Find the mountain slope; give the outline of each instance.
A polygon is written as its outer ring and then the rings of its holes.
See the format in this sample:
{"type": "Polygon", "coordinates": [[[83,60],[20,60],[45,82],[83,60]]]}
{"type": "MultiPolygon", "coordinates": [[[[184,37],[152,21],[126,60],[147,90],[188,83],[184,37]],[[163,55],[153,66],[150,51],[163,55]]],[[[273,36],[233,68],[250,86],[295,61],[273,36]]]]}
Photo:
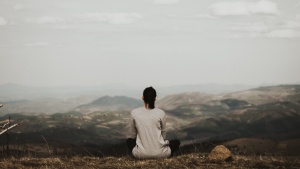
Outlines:
{"type": "MultiPolygon", "coordinates": [[[[259,88],[250,90],[221,95],[214,95],[196,92],[192,93],[184,93],[168,96],[159,100],[156,106],[165,110],[167,117],[167,127],[168,139],[176,138],[181,140],[184,146],[186,144],[217,141],[232,140],[242,138],[265,138],[278,141],[295,140],[300,139],[300,85],[288,85],[284,86],[275,86],[259,88]]],[[[73,145],[84,146],[90,146],[108,144],[113,144],[112,140],[115,141],[122,141],[126,138],[127,126],[127,121],[130,115],[130,110],[137,107],[143,106],[142,100],[135,99],[123,96],[105,96],[83,105],[79,106],[73,111],[48,115],[43,115],[27,116],[20,114],[10,114],[12,122],[22,124],[17,128],[12,131],[15,135],[11,140],[21,140],[21,144],[30,143],[34,144],[44,142],[42,135],[50,142],[57,145],[61,144],[67,150],[69,146],[73,145]]],[[[1,125],[7,121],[9,114],[0,118],[1,125]]],[[[20,102],[26,104],[25,100],[20,102]]]]}
{"type": "Polygon", "coordinates": [[[291,101],[292,98],[289,98],[294,95],[300,94],[300,85],[278,85],[280,86],[275,86],[261,87],[244,91],[236,92],[223,95],[223,98],[230,98],[235,99],[244,100],[252,104],[258,105],[263,104],[275,102],[284,101],[291,101]]]}
{"type": "Polygon", "coordinates": [[[3,106],[0,110],[0,115],[19,113],[30,115],[34,114],[36,115],[43,114],[47,114],[60,113],[67,112],[73,109],[79,105],[80,104],[87,103],[95,99],[95,96],[80,96],[78,97],[66,99],[46,98],[42,98],[31,100],[18,100],[2,102],[3,106]]]}
{"type": "Polygon", "coordinates": [[[283,85],[279,86],[264,87],[222,95],[212,95],[200,93],[184,93],[175,95],[171,95],[161,99],[158,105],[165,109],[169,119],[169,128],[174,129],[172,135],[179,137],[184,140],[206,141],[207,140],[221,140],[234,139],[244,137],[265,137],[279,139],[287,139],[300,138],[300,132],[295,128],[300,128],[300,85],[283,85]]]}
{"type": "Polygon", "coordinates": [[[91,113],[95,111],[125,111],[123,110],[129,111],[135,108],[143,106],[143,104],[142,100],[139,100],[132,98],[124,96],[112,96],[114,97],[108,96],[104,96],[87,104],[79,106],[75,109],[75,111],[79,111],[85,113],[91,113]]]}

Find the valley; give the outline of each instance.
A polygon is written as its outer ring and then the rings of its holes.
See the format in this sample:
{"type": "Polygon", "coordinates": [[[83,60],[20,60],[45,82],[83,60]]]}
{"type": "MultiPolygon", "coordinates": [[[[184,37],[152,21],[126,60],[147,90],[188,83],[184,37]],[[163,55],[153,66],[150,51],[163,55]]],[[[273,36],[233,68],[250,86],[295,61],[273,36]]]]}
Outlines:
{"type": "MultiPolygon", "coordinates": [[[[208,151],[210,147],[208,143],[222,143],[232,148],[235,152],[241,154],[262,153],[277,153],[289,155],[299,155],[300,139],[300,91],[300,85],[283,85],[277,86],[262,87],[246,90],[222,94],[211,94],[200,92],[187,92],[169,95],[157,100],[156,107],[163,109],[166,113],[167,117],[167,121],[168,139],[179,138],[182,142],[182,151],[190,151],[195,147],[203,151],[208,151]]],[[[19,101],[4,104],[0,111],[2,115],[0,118],[1,125],[7,122],[7,120],[10,116],[12,124],[17,123],[21,125],[10,132],[10,150],[17,152],[26,151],[40,156],[51,153],[59,155],[90,154],[127,154],[124,142],[127,135],[127,121],[130,116],[130,112],[133,108],[144,106],[141,100],[125,96],[103,96],[99,98],[86,98],[80,103],[75,101],[73,106],[67,107],[61,112],[42,113],[38,111],[34,112],[28,111],[5,114],[7,104],[10,104],[11,111],[14,110],[12,104],[25,105],[24,101],[19,101]]],[[[5,136],[0,143],[5,144],[5,136]]],[[[27,105],[30,111],[30,104],[27,105]]],[[[38,104],[35,100],[35,106],[38,104]]]]}

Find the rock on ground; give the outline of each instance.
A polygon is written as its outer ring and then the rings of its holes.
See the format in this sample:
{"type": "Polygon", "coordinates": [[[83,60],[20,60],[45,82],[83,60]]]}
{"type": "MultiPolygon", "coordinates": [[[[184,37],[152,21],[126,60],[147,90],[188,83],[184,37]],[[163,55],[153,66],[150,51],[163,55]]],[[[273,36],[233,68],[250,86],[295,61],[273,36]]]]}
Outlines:
{"type": "Polygon", "coordinates": [[[209,160],[214,161],[225,161],[232,160],[233,158],[233,157],[230,151],[223,145],[218,145],[220,146],[216,146],[211,152],[208,156],[209,160]]]}

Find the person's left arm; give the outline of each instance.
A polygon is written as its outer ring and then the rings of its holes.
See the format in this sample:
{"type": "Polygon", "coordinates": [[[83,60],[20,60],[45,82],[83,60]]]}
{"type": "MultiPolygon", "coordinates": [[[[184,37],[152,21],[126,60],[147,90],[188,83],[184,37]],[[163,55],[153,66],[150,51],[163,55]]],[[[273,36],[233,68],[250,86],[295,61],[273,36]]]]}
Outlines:
{"type": "Polygon", "coordinates": [[[128,138],[133,138],[134,140],[137,136],[137,132],[135,124],[135,121],[133,117],[132,116],[131,114],[129,122],[129,131],[128,138]]]}
{"type": "Polygon", "coordinates": [[[164,114],[163,118],[160,120],[162,120],[161,123],[161,133],[164,139],[166,140],[166,115],[164,114]]]}

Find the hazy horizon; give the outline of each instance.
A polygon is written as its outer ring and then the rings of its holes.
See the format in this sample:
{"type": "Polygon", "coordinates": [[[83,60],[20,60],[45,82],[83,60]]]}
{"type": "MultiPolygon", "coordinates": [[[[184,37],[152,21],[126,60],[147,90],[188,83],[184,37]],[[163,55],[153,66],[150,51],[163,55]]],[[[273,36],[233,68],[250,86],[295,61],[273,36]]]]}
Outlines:
{"type": "Polygon", "coordinates": [[[204,1],[182,0],[103,0],[99,1],[93,0],[84,1],[76,0],[71,1],[63,0],[57,1],[35,0],[1,0],[0,5],[0,69],[1,73],[0,84],[12,83],[31,86],[90,86],[119,84],[137,87],[151,86],[163,86],[209,84],[222,84],[226,85],[235,84],[255,85],[268,84],[299,84],[300,60],[300,0],[281,1],[277,0],[220,0],[204,1]]]}
{"type": "Polygon", "coordinates": [[[1,83],[0,86],[6,86],[4,85],[13,86],[13,85],[26,87],[41,88],[55,88],[74,87],[80,87],[78,88],[84,87],[82,88],[91,87],[106,87],[110,88],[124,86],[126,89],[126,87],[133,88],[143,88],[151,86],[153,87],[157,87],[161,88],[161,87],[165,88],[170,87],[175,87],[194,86],[240,86],[259,87],[268,86],[287,85],[300,85],[300,81],[299,83],[262,83],[252,84],[232,83],[227,83],[229,84],[223,83],[205,83],[199,84],[201,83],[191,84],[183,84],[165,85],[154,85],[150,84],[146,85],[133,85],[122,83],[116,83],[96,84],[76,84],[56,85],[41,85],[29,84],[25,84],[10,82],[4,82],[6,83],[1,83]]]}

